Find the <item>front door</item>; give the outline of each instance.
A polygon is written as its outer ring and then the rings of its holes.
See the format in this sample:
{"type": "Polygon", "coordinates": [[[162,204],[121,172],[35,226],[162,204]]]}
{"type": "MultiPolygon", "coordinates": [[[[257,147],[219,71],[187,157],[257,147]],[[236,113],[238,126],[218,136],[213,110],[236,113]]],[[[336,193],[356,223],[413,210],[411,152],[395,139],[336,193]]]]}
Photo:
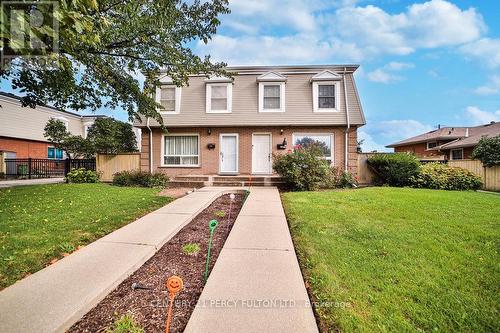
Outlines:
{"type": "Polygon", "coordinates": [[[238,173],[238,134],[220,134],[220,152],[219,169],[220,173],[233,174],[238,173]]]}
{"type": "Polygon", "coordinates": [[[266,133],[264,134],[252,134],[252,173],[257,174],[272,174],[272,162],[271,139],[271,134],[266,133]]]}

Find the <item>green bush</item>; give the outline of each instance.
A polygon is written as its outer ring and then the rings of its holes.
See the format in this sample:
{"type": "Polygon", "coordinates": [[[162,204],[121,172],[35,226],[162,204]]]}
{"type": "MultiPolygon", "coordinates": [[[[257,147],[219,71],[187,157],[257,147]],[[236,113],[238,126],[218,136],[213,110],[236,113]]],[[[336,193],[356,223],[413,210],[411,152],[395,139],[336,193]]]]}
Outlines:
{"type": "Polygon", "coordinates": [[[410,179],[417,176],[419,171],[420,163],[414,155],[406,153],[389,153],[387,154],[376,154],[369,157],[367,161],[368,164],[374,172],[374,182],[379,185],[402,186],[412,185],[410,179]]]}
{"type": "Polygon", "coordinates": [[[151,173],[144,171],[123,171],[114,174],[112,184],[119,186],[130,186],[149,187],[162,188],[166,186],[169,180],[168,176],[162,173],[151,173]]]}
{"type": "Polygon", "coordinates": [[[98,174],[94,171],[85,169],[86,168],[79,168],[77,169],[73,168],[66,176],[66,181],[70,183],[95,183],[99,182],[99,178],[98,174]]]}
{"type": "Polygon", "coordinates": [[[481,160],[484,166],[489,167],[500,165],[500,135],[493,137],[485,137],[481,138],[478,144],[474,149],[472,153],[472,158],[481,160]]]}
{"type": "Polygon", "coordinates": [[[357,186],[357,180],[355,176],[351,173],[340,168],[336,167],[330,167],[329,171],[325,181],[322,185],[323,188],[351,188],[357,186]]]}
{"type": "Polygon", "coordinates": [[[288,187],[293,190],[302,191],[309,191],[314,190],[319,187],[322,182],[324,182],[328,175],[329,169],[327,162],[323,158],[323,153],[321,149],[314,145],[306,147],[298,147],[292,152],[282,155],[274,155],[273,169],[277,172],[288,187]]]}
{"type": "Polygon", "coordinates": [[[429,163],[422,166],[418,175],[411,178],[412,186],[419,188],[424,188],[448,190],[476,190],[482,187],[482,182],[481,177],[465,169],[457,167],[451,167],[445,164],[435,163],[429,163]]]}
{"type": "Polygon", "coordinates": [[[4,179],[6,177],[4,172],[0,172],[0,179],[4,179]]]}
{"type": "Polygon", "coordinates": [[[144,329],[139,325],[131,314],[125,314],[113,323],[112,327],[106,329],[105,333],[144,333],[144,329]]]}

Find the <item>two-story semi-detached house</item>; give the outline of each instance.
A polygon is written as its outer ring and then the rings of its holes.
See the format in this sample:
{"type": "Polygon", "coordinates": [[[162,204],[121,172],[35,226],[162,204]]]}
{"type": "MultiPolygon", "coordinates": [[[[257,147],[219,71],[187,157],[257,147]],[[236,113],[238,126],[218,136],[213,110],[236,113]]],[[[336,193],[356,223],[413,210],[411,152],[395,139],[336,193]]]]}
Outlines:
{"type": "Polygon", "coordinates": [[[69,132],[74,135],[79,135],[85,137],[88,129],[94,122],[97,117],[105,117],[97,115],[81,115],[46,106],[36,106],[36,108],[24,107],[21,105],[20,98],[12,94],[0,92],[0,150],[6,158],[27,158],[60,159],[64,158],[64,154],[61,150],[54,147],[44,136],[44,128],[49,119],[58,119],[64,122],[69,132]]]}
{"type": "Polygon", "coordinates": [[[366,124],[353,75],[358,66],[354,65],[229,67],[232,78],[208,77],[201,75],[189,76],[189,86],[175,87],[167,76],[160,77],[161,86],[157,88],[156,100],[166,108],[161,111],[167,131],[162,131],[158,123],[149,118],[133,124],[142,129],[141,168],[145,170],[165,172],[171,176],[188,175],[269,175],[273,173],[272,164],[273,154],[289,152],[296,145],[313,139],[323,144],[325,157],[331,164],[355,172],[357,161],[357,128],[366,124]]]}

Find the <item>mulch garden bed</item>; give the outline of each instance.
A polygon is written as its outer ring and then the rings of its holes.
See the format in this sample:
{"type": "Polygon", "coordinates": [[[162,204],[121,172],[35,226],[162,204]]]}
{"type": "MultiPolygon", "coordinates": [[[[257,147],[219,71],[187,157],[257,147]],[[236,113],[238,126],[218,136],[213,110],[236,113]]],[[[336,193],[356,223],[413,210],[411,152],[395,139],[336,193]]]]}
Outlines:
{"type": "Polygon", "coordinates": [[[235,193],[235,198],[232,205],[230,220],[229,215],[230,199],[229,194],[220,197],[198,215],[169,241],[149,260],[102,300],[98,305],[91,310],[78,322],[71,327],[67,332],[103,332],[122,316],[127,314],[132,315],[136,322],[147,332],[165,332],[168,295],[165,285],[167,278],[173,275],[181,277],[184,283],[184,288],[175,298],[173,309],[173,319],[171,325],[171,332],[182,332],[187,323],[205,284],[203,276],[205,268],[209,237],[209,231],[208,222],[213,219],[217,219],[219,223],[214,233],[209,269],[212,269],[244,202],[245,195],[241,193],[235,193]],[[196,254],[185,254],[182,246],[188,243],[198,243],[201,250],[196,254]],[[142,286],[151,287],[151,290],[132,289],[132,283],[138,283],[142,286]],[[220,217],[221,211],[225,212],[225,217],[220,217]]]}

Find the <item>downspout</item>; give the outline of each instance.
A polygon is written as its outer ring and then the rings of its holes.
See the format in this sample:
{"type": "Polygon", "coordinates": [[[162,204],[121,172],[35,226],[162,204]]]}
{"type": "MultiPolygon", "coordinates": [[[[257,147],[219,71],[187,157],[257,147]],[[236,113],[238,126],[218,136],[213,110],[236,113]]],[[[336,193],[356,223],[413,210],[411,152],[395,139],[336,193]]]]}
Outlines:
{"type": "Polygon", "coordinates": [[[343,78],[344,98],[345,107],[346,115],[346,124],[347,124],[345,132],[345,171],[348,171],[348,155],[349,135],[350,125],[349,110],[349,106],[347,96],[346,75],[346,67],[344,67],[343,78]]]}
{"type": "Polygon", "coordinates": [[[146,126],[148,128],[149,132],[149,165],[150,173],[153,173],[153,152],[152,148],[153,144],[152,134],[152,130],[150,126],[150,119],[148,116],[146,126]]]}

